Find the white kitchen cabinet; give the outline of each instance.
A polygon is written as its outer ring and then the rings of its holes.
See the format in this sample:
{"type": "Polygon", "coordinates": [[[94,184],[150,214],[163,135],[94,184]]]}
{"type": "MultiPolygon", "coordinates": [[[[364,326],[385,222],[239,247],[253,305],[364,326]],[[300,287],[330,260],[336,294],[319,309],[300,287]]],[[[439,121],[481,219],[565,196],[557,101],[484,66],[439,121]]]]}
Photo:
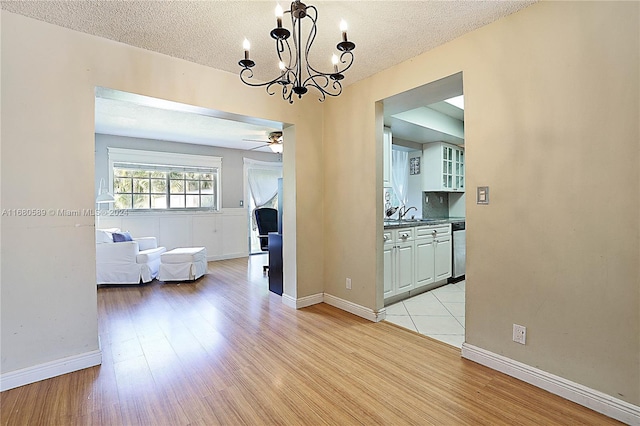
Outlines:
{"type": "Polygon", "coordinates": [[[444,191],[445,192],[465,192],[465,171],[464,148],[446,143],[442,142],[426,143],[423,148],[423,191],[432,192],[444,191]]]}
{"type": "Polygon", "coordinates": [[[413,228],[399,228],[401,229],[385,230],[384,234],[385,242],[383,249],[384,269],[384,296],[385,298],[408,291],[414,288],[414,279],[415,245],[413,239],[413,228]]]}
{"type": "Polygon", "coordinates": [[[451,224],[438,224],[404,228],[388,229],[384,231],[384,246],[383,250],[384,266],[384,299],[450,278],[452,269],[451,234],[451,224]]]}
{"type": "Polygon", "coordinates": [[[452,273],[452,254],[451,235],[445,236],[437,237],[435,241],[434,258],[435,282],[451,277],[452,273]]]}
{"type": "Polygon", "coordinates": [[[415,257],[414,255],[415,245],[413,241],[409,241],[407,242],[398,242],[396,246],[396,271],[397,275],[396,286],[395,290],[397,294],[414,289],[414,267],[415,257]]]}
{"type": "Polygon", "coordinates": [[[389,239],[389,242],[385,242],[383,249],[384,269],[384,298],[387,298],[395,294],[395,287],[394,289],[395,281],[394,277],[395,271],[395,262],[394,258],[395,250],[395,241],[389,239]]]}
{"type": "Polygon", "coordinates": [[[417,288],[449,278],[451,276],[452,266],[451,225],[447,224],[445,225],[420,226],[415,229],[416,260],[415,263],[415,288],[417,288]]]}
{"type": "Polygon", "coordinates": [[[391,187],[392,151],[392,133],[390,128],[384,126],[383,131],[383,187],[391,187]]]}
{"type": "Polygon", "coordinates": [[[421,287],[435,282],[435,270],[434,266],[435,252],[435,245],[434,240],[431,236],[418,239],[415,242],[416,249],[415,250],[415,288],[421,287]]]}

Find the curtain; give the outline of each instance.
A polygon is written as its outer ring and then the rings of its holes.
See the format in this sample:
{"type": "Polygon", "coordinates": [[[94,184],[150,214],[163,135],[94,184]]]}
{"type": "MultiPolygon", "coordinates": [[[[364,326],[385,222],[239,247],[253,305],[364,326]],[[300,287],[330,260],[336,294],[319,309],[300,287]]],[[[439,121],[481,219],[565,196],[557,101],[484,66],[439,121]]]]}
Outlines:
{"type": "Polygon", "coordinates": [[[251,196],[252,196],[256,208],[260,208],[270,201],[277,193],[278,185],[278,180],[282,175],[281,170],[265,169],[258,169],[250,168],[248,171],[248,182],[251,196]]]}
{"type": "Polygon", "coordinates": [[[405,205],[408,201],[408,189],[409,167],[408,151],[392,150],[392,177],[391,182],[393,191],[401,206],[405,205]]]}
{"type": "MultiPolygon", "coordinates": [[[[254,205],[254,209],[262,207],[266,205],[276,196],[278,188],[278,179],[282,177],[282,163],[266,162],[244,158],[244,165],[246,172],[248,186],[248,190],[254,205]]],[[[257,228],[253,209],[250,213],[251,227],[255,231],[257,228]]]]}

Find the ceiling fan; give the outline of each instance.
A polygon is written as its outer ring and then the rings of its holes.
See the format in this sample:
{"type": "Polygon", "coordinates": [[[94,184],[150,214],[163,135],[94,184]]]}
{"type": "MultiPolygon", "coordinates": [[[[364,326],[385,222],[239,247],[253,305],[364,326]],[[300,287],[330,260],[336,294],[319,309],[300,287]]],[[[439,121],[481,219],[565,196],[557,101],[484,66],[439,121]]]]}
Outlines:
{"type": "Polygon", "coordinates": [[[275,153],[283,153],[282,136],[282,132],[280,131],[269,132],[268,141],[251,139],[242,139],[245,141],[263,142],[263,145],[257,146],[249,150],[254,150],[262,148],[267,146],[275,153]]]}

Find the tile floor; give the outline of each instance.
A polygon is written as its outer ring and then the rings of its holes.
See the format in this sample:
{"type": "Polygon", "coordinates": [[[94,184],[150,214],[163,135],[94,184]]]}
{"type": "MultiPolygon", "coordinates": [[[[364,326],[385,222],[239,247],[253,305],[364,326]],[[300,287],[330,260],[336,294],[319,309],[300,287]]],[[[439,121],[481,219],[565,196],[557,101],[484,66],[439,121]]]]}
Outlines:
{"type": "Polygon", "coordinates": [[[386,308],[386,320],[400,326],[420,333],[460,348],[464,342],[465,324],[465,280],[459,282],[446,285],[391,305],[386,308]]]}

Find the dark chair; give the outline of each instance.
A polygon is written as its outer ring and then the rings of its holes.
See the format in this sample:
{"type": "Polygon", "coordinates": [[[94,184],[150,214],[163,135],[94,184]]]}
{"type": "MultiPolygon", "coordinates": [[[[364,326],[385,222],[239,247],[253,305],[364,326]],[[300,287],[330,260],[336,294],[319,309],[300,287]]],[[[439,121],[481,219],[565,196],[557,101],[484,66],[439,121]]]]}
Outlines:
{"type": "MultiPolygon", "coordinates": [[[[268,234],[271,232],[278,232],[278,210],[271,208],[259,208],[254,211],[260,241],[261,251],[268,251],[268,234]]],[[[266,273],[268,269],[268,265],[263,265],[263,273],[266,273]]]]}

